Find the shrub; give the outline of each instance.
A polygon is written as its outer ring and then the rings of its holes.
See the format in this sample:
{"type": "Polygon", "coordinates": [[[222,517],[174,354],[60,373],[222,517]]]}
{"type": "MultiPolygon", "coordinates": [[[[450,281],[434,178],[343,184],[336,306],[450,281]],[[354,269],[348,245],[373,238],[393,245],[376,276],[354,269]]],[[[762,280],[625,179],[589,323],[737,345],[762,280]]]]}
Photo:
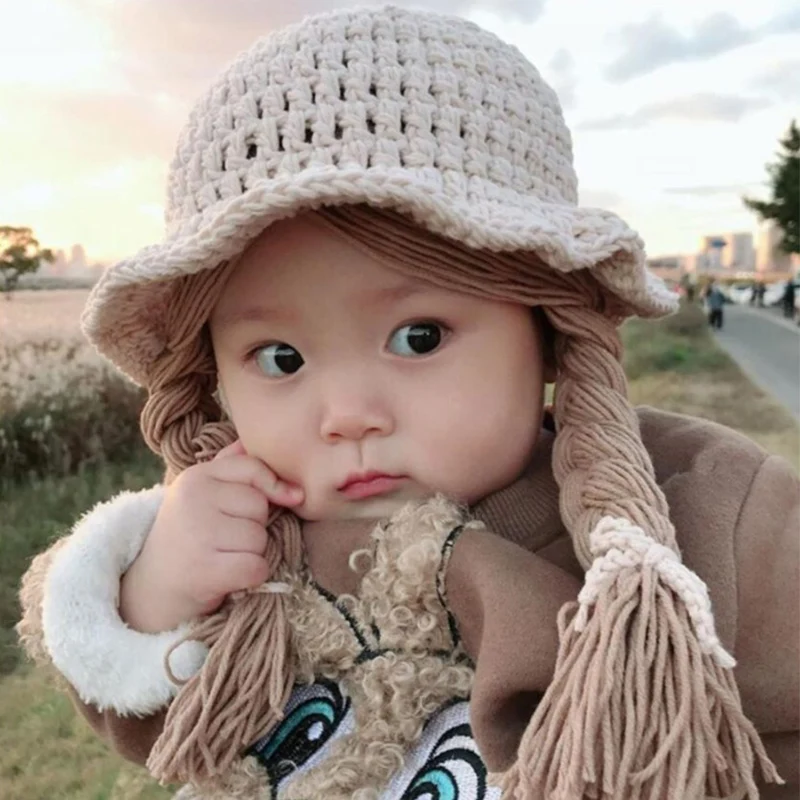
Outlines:
{"type": "Polygon", "coordinates": [[[71,474],[85,465],[131,457],[144,448],[138,428],[138,417],[144,401],[143,391],[118,373],[81,340],[48,339],[11,344],[0,350],[0,482],[19,481],[34,477],[71,474]]]}

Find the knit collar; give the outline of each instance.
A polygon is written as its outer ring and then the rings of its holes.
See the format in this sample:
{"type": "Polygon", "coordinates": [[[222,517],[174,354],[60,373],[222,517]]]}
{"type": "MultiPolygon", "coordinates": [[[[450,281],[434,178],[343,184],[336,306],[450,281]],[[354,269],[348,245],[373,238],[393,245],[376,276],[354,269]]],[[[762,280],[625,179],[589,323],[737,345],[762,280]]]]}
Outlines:
{"type": "Polygon", "coordinates": [[[555,434],[544,427],[530,461],[520,476],[508,486],[484,498],[474,505],[471,510],[474,516],[485,524],[489,530],[532,551],[537,551],[565,533],[559,509],[559,490],[553,475],[551,462],[555,434]]]}

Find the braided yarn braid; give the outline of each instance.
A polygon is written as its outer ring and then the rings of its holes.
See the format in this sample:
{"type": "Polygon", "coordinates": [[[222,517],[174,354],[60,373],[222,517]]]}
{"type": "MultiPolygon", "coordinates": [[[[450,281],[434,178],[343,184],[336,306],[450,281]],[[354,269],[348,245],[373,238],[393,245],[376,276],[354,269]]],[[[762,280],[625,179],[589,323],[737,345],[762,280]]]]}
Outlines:
{"type": "Polygon", "coordinates": [[[587,572],[577,611],[571,603],[562,610],[559,621],[560,649],[555,675],[519,746],[517,762],[505,777],[503,797],[524,800],[536,798],[687,798],[758,797],[753,775],[756,760],[766,780],[780,780],[752,723],[744,716],[731,668],[734,664],[715,635],[706,586],[681,563],[665,497],[657,485],[649,456],[641,442],[636,415],[627,400],[619,337],[612,323],[589,307],[544,308],[557,334],[558,387],[554,406],[558,430],[552,463],[560,491],[560,512],[572,536],[575,552],[587,572]]]}
{"type": "MultiPolygon", "coordinates": [[[[198,785],[214,783],[255,738],[270,730],[280,719],[294,682],[290,632],[280,584],[272,581],[286,569],[296,571],[301,565],[302,543],[298,519],[279,510],[267,521],[268,543],[265,555],[270,567],[268,581],[257,589],[230,597],[215,614],[196,622],[185,638],[205,643],[210,652],[200,671],[185,683],[168,710],[163,731],[149,755],[147,766],[153,776],[165,783],[189,781],[198,785]]],[[[155,369],[140,424],[146,443],[166,461],[168,482],[193,464],[213,458],[216,453],[237,438],[232,422],[222,419],[222,410],[213,397],[217,378],[213,352],[205,324],[235,263],[220,268],[177,280],[166,324],[170,339],[155,369]]],[[[176,684],[169,663],[171,652],[166,655],[166,669],[176,684]]]]}

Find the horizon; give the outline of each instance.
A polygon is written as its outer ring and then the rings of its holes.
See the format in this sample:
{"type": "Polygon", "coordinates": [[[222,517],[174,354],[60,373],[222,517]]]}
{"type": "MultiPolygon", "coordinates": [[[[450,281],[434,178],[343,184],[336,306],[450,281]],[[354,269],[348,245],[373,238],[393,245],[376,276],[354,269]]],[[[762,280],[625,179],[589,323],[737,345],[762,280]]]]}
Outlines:
{"type": "MultiPolygon", "coordinates": [[[[766,164],[773,162],[782,138],[800,104],[800,9],[785,0],[769,0],[756,6],[744,0],[677,0],[666,10],[653,0],[615,0],[600,7],[585,0],[503,0],[503,18],[483,4],[452,0],[425,6],[462,14],[517,46],[558,92],[572,136],[581,205],[602,207],[618,213],[644,237],[649,258],[696,253],[702,236],[742,231],[758,237],[759,221],[741,202],[741,196],[768,197],[766,164]]],[[[260,0],[232,0],[223,6],[208,0],[31,0],[10,10],[9,43],[0,55],[0,139],[4,146],[0,224],[30,226],[43,247],[66,250],[82,244],[88,263],[116,261],[163,237],[163,194],[175,140],[192,103],[218,72],[259,35],[316,10],[352,5],[324,0],[266,9],[260,0]]]]}

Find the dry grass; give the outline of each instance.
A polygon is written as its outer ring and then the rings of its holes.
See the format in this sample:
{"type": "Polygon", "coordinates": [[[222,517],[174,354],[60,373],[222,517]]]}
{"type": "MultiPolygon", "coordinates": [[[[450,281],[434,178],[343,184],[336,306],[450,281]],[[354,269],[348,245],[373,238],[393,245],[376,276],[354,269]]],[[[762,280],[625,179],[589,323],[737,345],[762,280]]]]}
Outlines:
{"type": "Polygon", "coordinates": [[[83,466],[127,458],[140,442],[138,418],[144,399],[144,392],[124,378],[83,339],[79,326],[80,310],[86,298],[86,291],[65,291],[18,292],[11,301],[0,300],[0,478],[0,486],[37,477],[73,474],[83,466]]]}
{"type": "Polygon", "coordinates": [[[632,401],[703,418],[728,426],[750,437],[769,452],[784,457],[800,472],[800,427],[788,411],[770,396],[752,383],[729,356],[719,347],[707,328],[704,316],[698,307],[684,306],[677,316],[659,323],[633,321],[627,324],[623,332],[626,348],[626,367],[630,379],[629,392],[632,401]]]}
{"type": "Polygon", "coordinates": [[[663,409],[705,418],[734,428],[760,444],[766,451],[786,458],[800,473],[800,430],[789,413],[745,378],[739,369],[734,366],[724,375],[700,378],[693,381],[676,382],[671,375],[648,376],[631,383],[632,402],[656,406],[663,409]]]}

